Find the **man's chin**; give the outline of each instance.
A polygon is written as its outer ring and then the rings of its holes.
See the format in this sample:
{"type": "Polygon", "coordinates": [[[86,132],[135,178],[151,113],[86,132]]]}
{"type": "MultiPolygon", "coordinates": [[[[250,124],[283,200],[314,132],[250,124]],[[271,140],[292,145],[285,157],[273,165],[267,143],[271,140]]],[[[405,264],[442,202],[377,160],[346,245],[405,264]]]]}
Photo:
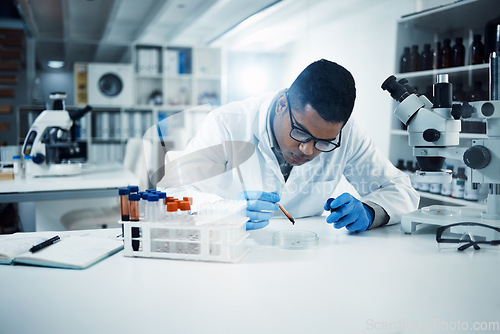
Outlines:
{"type": "Polygon", "coordinates": [[[310,161],[309,159],[302,159],[292,154],[291,154],[289,159],[286,159],[288,163],[292,165],[293,166],[300,166],[310,161]]]}

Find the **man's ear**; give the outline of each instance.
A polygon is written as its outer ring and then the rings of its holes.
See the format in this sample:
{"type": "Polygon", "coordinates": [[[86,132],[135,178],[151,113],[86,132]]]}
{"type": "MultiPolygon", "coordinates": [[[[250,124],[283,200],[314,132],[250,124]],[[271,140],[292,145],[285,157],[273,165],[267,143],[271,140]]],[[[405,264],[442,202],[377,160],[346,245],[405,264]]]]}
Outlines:
{"type": "Polygon", "coordinates": [[[278,98],[277,102],[276,113],[277,115],[281,115],[286,112],[288,111],[288,102],[285,93],[284,93],[278,98]]]}

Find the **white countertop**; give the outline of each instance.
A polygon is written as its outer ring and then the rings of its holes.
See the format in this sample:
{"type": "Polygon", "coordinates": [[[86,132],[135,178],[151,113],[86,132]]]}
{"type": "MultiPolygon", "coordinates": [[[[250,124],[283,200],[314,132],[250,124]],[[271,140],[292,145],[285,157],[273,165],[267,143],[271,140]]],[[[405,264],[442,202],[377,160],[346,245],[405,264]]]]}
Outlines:
{"type": "Polygon", "coordinates": [[[381,228],[356,234],[334,229],[324,221],[325,217],[298,219],[294,227],[285,219],[274,219],[267,228],[250,232],[247,242],[251,251],[237,264],[123,257],[121,252],[83,271],[19,266],[0,266],[0,328],[2,333],[312,333],[487,333],[500,331],[472,330],[472,326],[500,326],[500,303],[497,290],[500,277],[500,249],[459,252],[455,250],[439,252],[435,239],[435,227],[422,225],[413,235],[401,234],[399,225],[381,228]],[[320,243],[316,248],[305,250],[285,250],[272,245],[272,232],[287,229],[300,229],[317,232],[320,243]],[[469,331],[445,330],[468,325],[469,331]]]}
{"type": "Polygon", "coordinates": [[[134,182],[138,182],[138,178],[131,172],[123,168],[122,164],[114,164],[110,165],[84,165],[81,174],[72,176],[47,177],[25,178],[21,179],[0,181],[0,194],[5,193],[25,193],[45,191],[77,190],[111,188],[116,188],[125,186],[134,182]]]}

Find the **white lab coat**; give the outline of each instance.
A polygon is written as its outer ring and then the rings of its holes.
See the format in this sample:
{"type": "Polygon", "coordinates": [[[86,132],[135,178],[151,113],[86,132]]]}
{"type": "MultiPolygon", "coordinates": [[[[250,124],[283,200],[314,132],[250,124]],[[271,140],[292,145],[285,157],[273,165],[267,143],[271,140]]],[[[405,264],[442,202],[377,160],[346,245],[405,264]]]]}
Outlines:
{"type": "MultiPolygon", "coordinates": [[[[255,151],[243,162],[231,156],[226,145],[223,153],[217,155],[203,154],[196,158],[196,169],[191,169],[190,173],[205,174],[202,180],[190,184],[188,195],[201,198],[203,192],[215,194],[223,198],[234,199],[242,190],[275,191],[280,194],[282,204],[294,218],[320,215],[324,212],[323,207],[327,199],[331,197],[343,175],[357,191],[362,201],[370,201],[384,208],[390,218],[389,223],[395,223],[400,221],[401,214],[416,210],[419,199],[417,192],[412,188],[408,176],[394,167],[378,150],[362,128],[351,118],[343,128],[341,146],[332,152],[323,152],[313,160],[301,166],[294,166],[286,183],[281,172],[276,158],[271,148],[267,125],[268,111],[275,94],[267,94],[263,96],[227,104],[209,113],[205,121],[200,127],[194,139],[189,143],[185,153],[200,152],[205,148],[223,143],[246,142],[255,151]]],[[[169,187],[169,174],[158,185],[169,187]]]]}

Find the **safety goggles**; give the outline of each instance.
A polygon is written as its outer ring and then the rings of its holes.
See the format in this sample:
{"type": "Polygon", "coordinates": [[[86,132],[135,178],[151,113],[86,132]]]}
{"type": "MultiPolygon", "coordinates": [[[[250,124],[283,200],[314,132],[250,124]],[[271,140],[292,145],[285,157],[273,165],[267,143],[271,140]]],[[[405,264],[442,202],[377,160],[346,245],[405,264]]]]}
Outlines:
{"type": "Polygon", "coordinates": [[[438,244],[439,250],[447,248],[441,244],[453,244],[457,245],[459,251],[463,251],[471,247],[473,247],[476,251],[482,248],[478,245],[482,245],[497,249],[500,244],[500,228],[484,224],[471,222],[462,222],[439,227],[436,232],[436,240],[438,244]]]}

